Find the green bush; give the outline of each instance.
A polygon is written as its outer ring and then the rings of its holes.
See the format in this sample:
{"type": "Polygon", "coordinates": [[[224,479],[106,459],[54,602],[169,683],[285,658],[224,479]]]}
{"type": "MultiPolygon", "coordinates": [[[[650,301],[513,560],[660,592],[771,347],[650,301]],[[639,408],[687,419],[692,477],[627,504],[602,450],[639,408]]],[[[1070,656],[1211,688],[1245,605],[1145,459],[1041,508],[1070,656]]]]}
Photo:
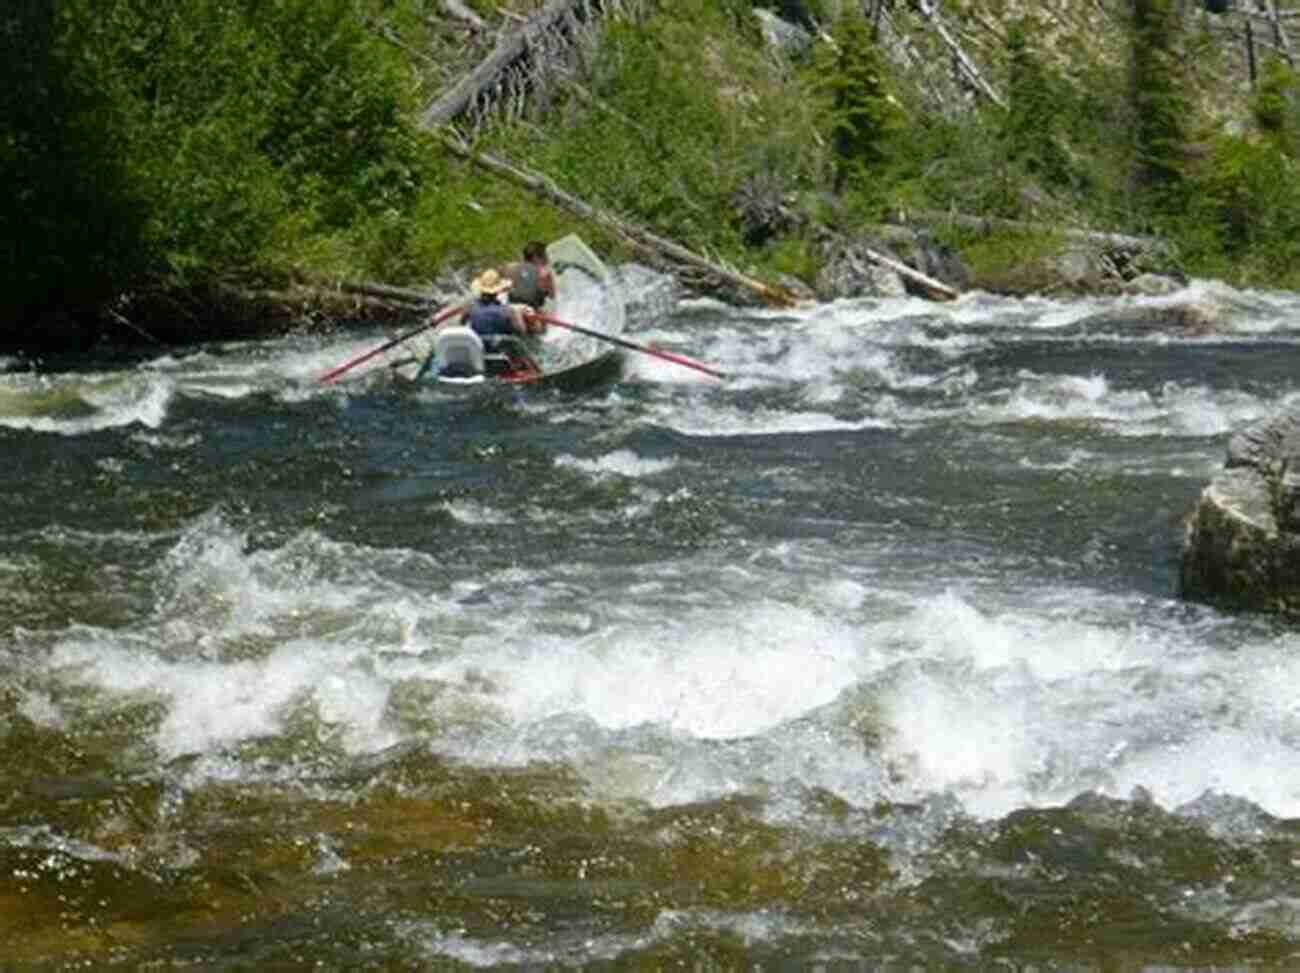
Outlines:
{"type": "Polygon", "coordinates": [[[1183,203],[1182,184],[1186,143],[1191,115],[1186,78],[1179,59],[1178,45],[1181,28],[1179,12],[1172,0],[1133,0],[1132,90],[1136,154],[1135,183],[1155,209],[1167,213],[1178,213],[1183,203]]]}
{"type": "Polygon", "coordinates": [[[145,260],[146,193],[132,178],[126,162],[126,138],[110,93],[105,90],[103,61],[87,57],[72,41],[70,26],[78,11],[72,3],[57,7],[42,0],[17,0],[0,19],[9,48],[0,59],[0,116],[6,120],[0,139],[0,170],[6,189],[0,209],[6,232],[0,235],[0,323],[20,317],[27,306],[94,303],[110,292],[115,282],[145,260]]]}
{"type": "Polygon", "coordinates": [[[1274,58],[1265,66],[1251,100],[1251,108],[1257,125],[1263,135],[1282,152],[1292,158],[1300,158],[1300,77],[1295,70],[1274,58]]]}
{"type": "Polygon", "coordinates": [[[1271,143],[1223,135],[1214,142],[1208,162],[1191,181],[1188,210],[1174,226],[1192,271],[1247,283],[1300,283],[1300,166],[1271,143]]]}
{"type": "Polygon", "coordinates": [[[369,5],[361,0],[173,0],[63,0],[55,6],[23,0],[9,22],[17,31],[25,56],[5,59],[0,78],[11,126],[0,160],[14,190],[10,203],[30,227],[20,252],[6,253],[15,304],[36,305],[66,302],[73,291],[101,300],[106,292],[214,276],[260,274],[321,248],[319,241],[371,222],[391,225],[418,197],[427,151],[411,124],[407,68],[399,53],[366,27],[369,5]]]}
{"type": "Polygon", "coordinates": [[[820,44],[813,60],[811,89],[819,101],[834,153],[834,189],[838,192],[852,184],[859,192],[872,185],[890,153],[889,143],[901,120],[899,108],[890,88],[888,64],[873,37],[866,20],[856,12],[846,12],[834,24],[831,44],[820,44]]]}
{"type": "Polygon", "coordinates": [[[774,185],[778,195],[812,186],[822,156],[812,137],[812,112],[799,91],[759,48],[750,46],[727,27],[728,12],[709,0],[686,0],[640,24],[616,23],[606,28],[585,97],[574,97],[546,133],[521,145],[518,132],[489,139],[507,154],[551,175],[562,188],[597,206],[661,232],[692,248],[737,257],[744,254],[733,201],[741,186],[755,179],[774,185]]]}

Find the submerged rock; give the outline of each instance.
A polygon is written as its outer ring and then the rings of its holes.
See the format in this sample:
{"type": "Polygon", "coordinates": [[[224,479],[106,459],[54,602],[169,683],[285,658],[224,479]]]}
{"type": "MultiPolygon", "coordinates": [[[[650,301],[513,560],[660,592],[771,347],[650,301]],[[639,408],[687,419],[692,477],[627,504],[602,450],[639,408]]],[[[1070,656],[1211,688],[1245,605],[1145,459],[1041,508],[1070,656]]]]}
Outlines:
{"type": "Polygon", "coordinates": [[[1180,579],[1182,597],[1232,608],[1273,612],[1300,620],[1300,413],[1290,413],[1249,426],[1231,438],[1224,470],[1209,483],[1187,520],[1180,579]]]}

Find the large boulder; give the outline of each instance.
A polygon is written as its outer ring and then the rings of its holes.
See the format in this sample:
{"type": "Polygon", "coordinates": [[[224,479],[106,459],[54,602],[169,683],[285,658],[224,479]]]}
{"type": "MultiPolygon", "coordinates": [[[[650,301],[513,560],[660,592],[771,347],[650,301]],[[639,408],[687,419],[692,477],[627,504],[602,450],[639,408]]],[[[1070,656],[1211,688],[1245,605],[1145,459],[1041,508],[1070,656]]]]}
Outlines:
{"type": "Polygon", "coordinates": [[[1185,598],[1213,603],[1222,607],[1267,611],[1300,620],[1300,411],[1264,421],[1238,432],[1230,440],[1225,468],[1208,484],[1187,520],[1181,569],[1181,593],[1185,598]]]}
{"type": "Polygon", "coordinates": [[[760,30],[768,48],[788,59],[793,60],[803,56],[812,47],[813,35],[805,27],[787,20],[768,10],[757,8],[753,12],[759,23],[760,30]]]}
{"type": "Polygon", "coordinates": [[[855,297],[899,297],[908,294],[931,296],[925,287],[874,260],[871,254],[877,254],[959,291],[965,289],[969,281],[967,268],[956,253],[924,232],[908,227],[881,225],[859,234],[830,234],[821,242],[822,266],[814,286],[817,298],[824,301],[855,297]]]}

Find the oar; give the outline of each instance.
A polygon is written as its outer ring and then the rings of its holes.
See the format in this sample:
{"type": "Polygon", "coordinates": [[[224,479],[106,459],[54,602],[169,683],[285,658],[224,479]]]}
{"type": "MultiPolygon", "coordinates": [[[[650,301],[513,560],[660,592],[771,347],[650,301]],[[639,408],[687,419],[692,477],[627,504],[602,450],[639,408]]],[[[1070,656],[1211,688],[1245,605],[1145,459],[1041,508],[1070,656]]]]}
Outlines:
{"type": "Polygon", "coordinates": [[[334,368],[320,376],[318,380],[322,382],[329,382],[346,371],[439,324],[456,313],[464,310],[465,305],[456,305],[443,310],[419,327],[411,330],[366,353],[348,361],[334,368]]]}
{"type": "Polygon", "coordinates": [[[686,357],[645,345],[639,344],[620,337],[567,322],[544,313],[535,312],[525,312],[528,317],[583,334],[688,367],[720,379],[725,378],[725,373],[686,357]]]}

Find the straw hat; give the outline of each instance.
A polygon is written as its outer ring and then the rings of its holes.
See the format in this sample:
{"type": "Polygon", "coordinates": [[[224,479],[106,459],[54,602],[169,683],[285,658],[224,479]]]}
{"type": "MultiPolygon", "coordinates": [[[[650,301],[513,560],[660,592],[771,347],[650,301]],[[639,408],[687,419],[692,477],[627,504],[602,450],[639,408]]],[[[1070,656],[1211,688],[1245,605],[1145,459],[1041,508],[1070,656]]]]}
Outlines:
{"type": "Polygon", "coordinates": [[[489,268],[471,282],[471,289],[478,295],[499,294],[510,290],[513,284],[513,280],[501,276],[496,269],[489,268]]]}

